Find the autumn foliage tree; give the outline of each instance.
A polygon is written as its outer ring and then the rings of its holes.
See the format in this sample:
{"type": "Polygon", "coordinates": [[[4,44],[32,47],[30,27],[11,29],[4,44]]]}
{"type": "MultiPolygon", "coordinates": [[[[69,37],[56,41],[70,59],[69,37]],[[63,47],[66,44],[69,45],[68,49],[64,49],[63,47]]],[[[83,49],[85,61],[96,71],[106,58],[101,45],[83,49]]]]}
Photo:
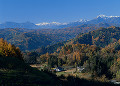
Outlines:
{"type": "Polygon", "coordinates": [[[15,46],[9,43],[10,44],[6,43],[8,42],[6,41],[2,38],[0,38],[0,56],[3,57],[14,57],[19,59],[22,60],[23,58],[20,50],[19,47],[15,47],[15,46]]]}

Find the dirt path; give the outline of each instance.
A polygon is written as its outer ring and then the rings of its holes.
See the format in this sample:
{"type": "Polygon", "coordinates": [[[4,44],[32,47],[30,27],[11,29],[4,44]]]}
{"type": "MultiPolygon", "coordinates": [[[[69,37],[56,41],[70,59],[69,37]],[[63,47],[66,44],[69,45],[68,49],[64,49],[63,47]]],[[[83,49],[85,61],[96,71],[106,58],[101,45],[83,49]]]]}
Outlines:
{"type": "Polygon", "coordinates": [[[75,72],[76,68],[72,68],[72,69],[64,71],[67,72],[72,72],[70,73],[75,72]]]}

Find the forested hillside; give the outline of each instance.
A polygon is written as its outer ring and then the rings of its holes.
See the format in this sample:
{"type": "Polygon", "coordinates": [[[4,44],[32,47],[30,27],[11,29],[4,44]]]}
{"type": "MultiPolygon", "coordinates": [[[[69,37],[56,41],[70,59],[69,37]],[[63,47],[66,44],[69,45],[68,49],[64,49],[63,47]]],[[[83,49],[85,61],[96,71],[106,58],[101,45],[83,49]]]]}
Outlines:
{"type": "Polygon", "coordinates": [[[75,37],[79,34],[85,33],[91,31],[98,29],[98,27],[102,26],[106,27],[110,25],[104,24],[100,23],[102,24],[85,24],[73,27],[71,27],[60,29],[41,29],[33,30],[22,28],[12,28],[0,29],[0,37],[6,40],[10,43],[13,44],[18,47],[23,51],[27,50],[29,51],[37,49],[43,47],[47,47],[48,45],[52,45],[57,43],[60,42],[66,41],[71,39],[75,37]]]}
{"type": "MultiPolygon", "coordinates": [[[[112,83],[96,81],[92,80],[80,79],[79,77],[75,77],[70,75],[65,77],[66,76],[63,76],[59,77],[54,74],[47,69],[39,70],[35,68],[30,67],[28,64],[24,63],[22,54],[18,47],[16,47],[13,45],[9,44],[5,41],[2,39],[0,39],[0,85],[12,86],[22,86],[20,85],[27,86],[60,86],[58,85],[66,86],[81,85],[82,83],[82,86],[90,86],[88,85],[97,86],[95,85],[102,86],[100,85],[107,86],[105,85],[113,86],[114,84],[112,83]]],[[[56,60],[59,58],[56,58],[55,53],[54,55],[50,55],[48,54],[48,61],[49,59],[48,65],[50,68],[57,64],[56,60]],[[51,66],[51,62],[53,62],[52,64],[51,66]]],[[[63,61],[65,62],[64,64],[67,64],[66,60],[63,61]]],[[[68,53],[72,53],[72,51],[68,53]]],[[[42,59],[43,59],[42,55],[41,58],[42,59]]],[[[62,61],[62,59],[58,61],[62,61]]],[[[116,68],[115,73],[117,70],[116,68]]],[[[62,64],[58,64],[61,65],[63,65],[62,64]]],[[[119,73],[120,72],[116,73],[119,74],[119,73]]],[[[119,63],[119,58],[118,61],[119,63]]],[[[117,86],[119,85],[114,85],[117,86]]],[[[72,48],[71,46],[70,48],[72,48]]],[[[99,50],[98,48],[97,50],[99,50]]],[[[44,59],[43,61],[45,61],[44,59]]],[[[78,61],[77,59],[76,61],[78,61]]],[[[117,63],[115,64],[117,65],[117,63]]],[[[119,66],[115,66],[117,67],[119,66]]]]}
{"type": "Polygon", "coordinates": [[[105,28],[101,28],[97,30],[91,31],[91,32],[80,35],[79,34],[76,38],[64,43],[64,45],[58,46],[56,47],[58,47],[56,51],[50,54],[48,53],[41,55],[36,58],[36,62],[43,64],[43,63],[47,62],[49,68],[53,68],[57,66],[74,66],[76,69],[77,71],[77,67],[81,66],[85,68],[84,73],[90,73],[94,79],[102,79],[106,80],[115,79],[119,81],[120,81],[119,74],[120,76],[120,69],[119,71],[120,65],[120,59],[119,55],[120,49],[120,28],[112,26],[112,27],[105,28]]]}
{"type": "Polygon", "coordinates": [[[110,26],[112,27],[104,28],[100,28],[97,30],[92,31],[88,33],[82,35],[78,35],[74,40],[73,38],[73,43],[87,44],[94,45],[102,47],[104,47],[111,43],[118,41],[120,38],[120,28],[118,27],[110,26]]]}
{"type": "Polygon", "coordinates": [[[56,52],[49,54],[47,53],[39,57],[38,56],[36,61],[42,64],[46,62],[48,63],[48,67],[51,68],[53,68],[57,66],[59,67],[70,66],[74,66],[76,69],[77,72],[77,67],[83,67],[85,68],[84,71],[81,72],[86,73],[90,73],[92,78],[94,79],[101,80],[101,79],[106,80],[115,79],[119,81],[120,81],[119,74],[120,76],[120,59],[119,55],[120,49],[120,40],[117,40],[119,41],[110,44],[104,48],[95,46],[96,45],[76,44],[71,44],[62,46],[61,49],[58,48],[57,52],[56,52]]]}
{"type": "Polygon", "coordinates": [[[106,28],[102,28],[102,27],[97,30],[94,30],[87,33],[79,33],[79,35],[78,35],[74,38],[70,40],[58,43],[59,44],[56,44],[49,46],[36,49],[36,51],[40,53],[45,53],[42,51],[50,52],[48,53],[53,53],[58,48],[64,45],[65,44],[69,45],[70,44],[84,44],[95,45],[100,47],[104,47],[110,44],[111,43],[118,41],[120,38],[120,28],[118,27],[111,26],[111,27],[106,28]]]}
{"type": "Polygon", "coordinates": [[[19,47],[22,51],[35,49],[41,47],[41,46],[45,46],[49,45],[52,41],[53,40],[49,37],[44,35],[45,34],[37,33],[36,31],[34,32],[30,30],[16,28],[12,29],[11,27],[10,29],[8,28],[6,29],[1,29],[0,32],[0,37],[6,40],[10,43],[15,45],[19,47]]]}

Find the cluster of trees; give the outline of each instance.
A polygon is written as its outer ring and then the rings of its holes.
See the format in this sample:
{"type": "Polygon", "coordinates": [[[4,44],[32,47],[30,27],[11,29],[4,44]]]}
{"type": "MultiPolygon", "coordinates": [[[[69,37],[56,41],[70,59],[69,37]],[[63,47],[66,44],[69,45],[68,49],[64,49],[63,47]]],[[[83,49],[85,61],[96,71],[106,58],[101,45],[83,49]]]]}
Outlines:
{"type": "Polygon", "coordinates": [[[24,66],[23,62],[24,64],[23,57],[19,48],[14,46],[15,45],[13,45],[9,43],[6,43],[8,42],[2,39],[4,38],[0,38],[0,69],[21,69],[19,70],[23,69],[20,67],[24,66]]]}
{"type": "Polygon", "coordinates": [[[0,38],[0,57],[13,57],[17,58],[21,60],[23,59],[23,57],[19,48],[20,47],[14,47],[16,46],[9,44],[11,43],[7,43],[7,41],[6,41],[2,38],[0,38]]]}
{"type": "Polygon", "coordinates": [[[118,78],[116,79],[120,80],[119,76],[120,72],[120,40],[117,42],[113,43],[109,45],[104,48],[98,47],[94,45],[78,44],[65,45],[59,49],[58,53],[54,52],[55,53],[49,54],[47,53],[42,55],[38,58],[41,63],[47,62],[49,67],[52,67],[66,65],[66,66],[71,65],[76,66],[74,67],[80,66],[84,66],[85,68],[84,72],[88,72],[92,74],[94,78],[95,77],[100,77],[105,76],[105,77],[110,79],[111,78],[118,78]]]}

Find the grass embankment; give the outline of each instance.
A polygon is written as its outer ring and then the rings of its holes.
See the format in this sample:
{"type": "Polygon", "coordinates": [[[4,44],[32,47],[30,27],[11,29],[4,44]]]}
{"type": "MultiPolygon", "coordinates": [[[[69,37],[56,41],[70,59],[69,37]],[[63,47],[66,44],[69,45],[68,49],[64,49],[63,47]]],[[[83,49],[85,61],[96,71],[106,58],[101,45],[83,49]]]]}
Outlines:
{"type": "Polygon", "coordinates": [[[5,58],[1,57],[0,60],[0,85],[7,86],[55,86],[57,83],[54,78],[53,75],[46,72],[40,71],[38,69],[30,67],[30,66],[26,64],[22,61],[16,58],[9,57],[5,58]]]}

